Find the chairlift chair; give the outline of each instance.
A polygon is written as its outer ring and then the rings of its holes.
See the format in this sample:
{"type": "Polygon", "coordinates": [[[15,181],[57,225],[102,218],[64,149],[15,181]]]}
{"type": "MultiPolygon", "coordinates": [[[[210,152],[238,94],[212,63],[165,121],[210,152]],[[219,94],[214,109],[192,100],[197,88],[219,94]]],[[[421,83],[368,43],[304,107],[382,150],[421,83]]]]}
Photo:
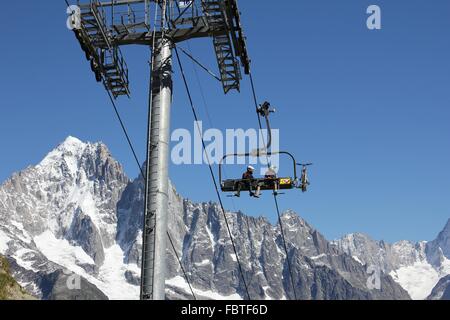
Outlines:
{"type": "Polygon", "coordinates": [[[291,153],[284,151],[278,152],[270,152],[258,153],[255,157],[269,156],[277,154],[286,155],[291,158],[293,165],[293,174],[289,177],[265,178],[256,178],[251,180],[239,179],[223,179],[222,168],[225,160],[230,157],[254,157],[255,155],[250,153],[242,154],[229,154],[224,156],[219,164],[219,176],[222,192],[227,193],[247,191],[249,192],[259,187],[261,191],[274,191],[274,183],[277,183],[277,190],[290,190],[298,188],[305,192],[307,191],[307,187],[310,183],[307,176],[307,167],[312,164],[303,167],[300,180],[297,175],[297,168],[298,164],[291,153]],[[237,188],[241,185],[239,189],[237,188]]]}

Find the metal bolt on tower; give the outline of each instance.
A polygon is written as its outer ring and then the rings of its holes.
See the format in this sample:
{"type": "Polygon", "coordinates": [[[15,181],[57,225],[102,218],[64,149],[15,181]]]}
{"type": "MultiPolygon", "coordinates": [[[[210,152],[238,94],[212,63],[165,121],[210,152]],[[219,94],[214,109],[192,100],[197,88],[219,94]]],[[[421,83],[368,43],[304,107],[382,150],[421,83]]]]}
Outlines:
{"type": "Polygon", "coordinates": [[[77,1],[80,9],[80,22],[74,33],[91,66],[97,81],[102,83],[115,99],[124,95],[130,96],[128,73],[128,69],[119,47],[127,45],[142,45],[152,47],[152,66],[148,132],[145,186],[145,201],[142,260],[141,300],[165,300],[166,252],[169,180],[168,181],[170,129],[172,94],[172,47],[178,43],[194,38],[212,38],[224,93],[240,89],[241,74],[238,57],[244,70],[248,75],[250,67],[245,38],[242,31],[237,0],[115,0],[104,2],[97,0],[77,1]],[[153,3],[155,10],[150,10],[153,3]]]}

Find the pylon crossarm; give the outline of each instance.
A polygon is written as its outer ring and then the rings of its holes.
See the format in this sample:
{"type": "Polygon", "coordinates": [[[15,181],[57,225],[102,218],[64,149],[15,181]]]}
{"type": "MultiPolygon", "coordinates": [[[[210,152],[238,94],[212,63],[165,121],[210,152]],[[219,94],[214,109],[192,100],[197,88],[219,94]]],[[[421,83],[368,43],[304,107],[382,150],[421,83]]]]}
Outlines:
{"type": "MultiPolygon", "coordinates": [[[[192,28],[174,29],[165,31],[165,37],[171,39],[172,42],[177,43],[183,42],[190,39],[201,38],[207,38],[213,35],[223,35],[227,34],[225,29],[212,31],[209,27],[204,25],[201,23],[197,26],[192,28]]],[[[151,32],[130,33],[117,34],[113,40],[113,44],[117,46],[128,45],[143,45],[150,46],[153,42],[153,34],[156,36],[156,40],[160,39],[162,35],[162,31],[151,32]]]]}

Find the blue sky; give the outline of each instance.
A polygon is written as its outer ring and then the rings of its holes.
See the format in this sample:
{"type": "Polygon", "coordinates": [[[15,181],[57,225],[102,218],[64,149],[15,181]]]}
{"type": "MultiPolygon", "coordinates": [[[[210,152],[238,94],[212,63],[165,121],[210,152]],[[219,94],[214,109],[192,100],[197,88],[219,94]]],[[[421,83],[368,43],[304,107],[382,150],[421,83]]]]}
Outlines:
{"type": "MultiPolygon", "coordinates": [[[[240,0],[259,101],[270,100],[279,112],[273,116],[273,126],[280,129],[281,147],[295,154],[299,161],[310,161],[316,164],[311,170],[312,185],[309,193],[291,192],[280,198],[281,208],[295,210],[330,239],[352,232],[365,232],[377,239],[393,240],[429,240],[434,238],[450,217],[450,125],[450,2],[443,0],[428,1],[412,0],[385,1],[381,0],[316,0],[286,1],[280,8],[276,2],[240,0]],[[370,32],[366,27],[366,9],[371,3],[381,6],[383,30],[370,32]]],[[[0,80],[2,114],[0,118],[1,182],[14,172],[36,163],[69,134],[89,141],[104,141],[132,178],[137,175],[137,169],[113,113],[104,89],[96,82],[74,36],[65,27],[66,18],[64,0],[8,2],[0,13],[3,47],[0,53],[2,76],[0,80]]],[[[243,79],[242,92],[224,96],[220,85],[199,69],[197,78],[190,60],[184,60],[196,104],[205,127],[253,129],[257,124],[253,110],[248,78],[243,79]]],[[[146,123],[149,49],[145,47],[125,47],[124,51],[130,69],[132,99],[120,99],[118,104],[140,157],[144,160],[146,123]]],[[[199,201],[216,200],[206,166],[171,166],[171,177],[181,195],[199,201]]],[[[176,66],[172,128],[187,128],[193,132],[193,124],[179,72],[176,66]]],[[[275,219],[273,202],[269,194],[264,194],[261,200],[225,199],[226,208],[275,219]]],[[[211,40],[193,40],[183,46],[211,68],[215,68],[211,40]]],[[[241,167],[229,167],[226,172],[239,174],[241,167]]]]}

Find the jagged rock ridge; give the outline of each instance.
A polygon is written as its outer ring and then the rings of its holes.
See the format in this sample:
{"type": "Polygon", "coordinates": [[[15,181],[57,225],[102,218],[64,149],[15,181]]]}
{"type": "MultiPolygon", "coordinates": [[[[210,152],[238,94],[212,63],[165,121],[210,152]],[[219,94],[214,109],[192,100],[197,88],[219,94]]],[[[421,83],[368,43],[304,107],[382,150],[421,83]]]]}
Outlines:
{"type": "MultiPolygon", "coordinates": [[[[139,294],[140,254],[142,235],[143,182],[141,176],[132,182],[127,178],[120,164],[113,157],[103,143],[85,143],[70,136],[39,164],[14,175],[0,186],[0,252],[9,257],[15,278],[28,290],[39,298],[48,299],[54,298],[69,299],[74,297],[64,287],[64,276],[81,275],[81,283],[88,293],[85,299],[104,299],[103,292],[109,299],[137,299],[139,294]]],[[[283,216],[297,297],[301,299],[409,299],[408,293],[385,273],[381,272],[380,289],[369,290],[367,286],[368,275],[366,267],[346,253],[339,245],[328,242],[322,235],[294,212],[288,211],[283,216]]],[[[212,299],[245,298],[244,287],[219,206],[214,203],[195,203],[182,197],[171,187],[170,195],[169,226],[176,247],[198,296],[212,299]]],[[[241,213],[227,213],[252,299],[293,299],[293,295],[281,240],[279,226],[270,224],[266,219],[248,217],[241,213]]],[[[189,298],[189,291],[173,252],[168,249],[168,298],[189,298]]]]}
{"type": "Polygon", "coordinates": [[[402,241],[392,244],[387,243],[383,241],[375,241],[368,236],[363,234],[350,234],[334,242],[341,250],[352,256],[357,260],[368,266],[376,266],[376,268],[392,276],[395,281],[402,285],[414,299],[424,299],[444,285],[438,284],[439,280],[450,274],[450,219],[444,228],[435,240],[428,242],[423,241],[416,243],[408,241],[402,241]],[[435,286],[439,287],[434,290],[435,286]]]}

